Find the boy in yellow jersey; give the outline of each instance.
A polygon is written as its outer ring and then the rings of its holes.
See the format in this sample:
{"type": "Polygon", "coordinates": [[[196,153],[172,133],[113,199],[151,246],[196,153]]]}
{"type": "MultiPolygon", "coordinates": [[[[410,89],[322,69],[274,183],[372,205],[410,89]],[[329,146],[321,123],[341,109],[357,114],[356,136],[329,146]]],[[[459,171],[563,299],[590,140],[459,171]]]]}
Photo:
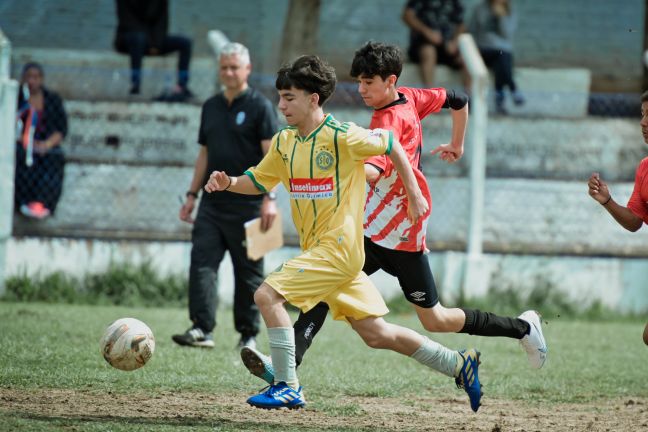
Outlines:
{"type": "Polygon", "coordinates": [[[327,303],[334,319],[346,320],[370,347],[392,350],[411,357],[429,367],[456,379],[469,395],[472,410],[477,411],[481,396],[481,386],[478,379],[479,353],[473,349],[461,352],[449,350],[409,329],[388,323],[381,318],[388,310],[381,296],[366,274],[361,271],[364,262],[363,231],[362,227],[365,195],[364,160],[370,156],[387,154],[401,177],[406,194],[408,217],[413,224],[427,213],[428,205],[420,190],[404,150],[390,131],[379,129],[367,130],[350,123],[341,123],[323,112],[322,106],[334,91],[336,80],[334,70],[315,56],[303,56],[279,70],[276,84],[279,94],[279,107],[289,125],[273,137],[271,149],[259,164],[236,178],[219,171],[214,171],[204,189],[210,193],[224,190],[245,194],[261,194],[281,182],[290,193],[292,217],[299,235],[302,254],[286,262],[277,270],[270,274],[255,293],[255,300],[267,326],[275,380],[268,390],[247,400],[250,405],[262,408],[298,408],[306,404],[295,370],[295,343],[291,320],[283,305],[286,301],[306,312],[320,301],[327,303]]]}

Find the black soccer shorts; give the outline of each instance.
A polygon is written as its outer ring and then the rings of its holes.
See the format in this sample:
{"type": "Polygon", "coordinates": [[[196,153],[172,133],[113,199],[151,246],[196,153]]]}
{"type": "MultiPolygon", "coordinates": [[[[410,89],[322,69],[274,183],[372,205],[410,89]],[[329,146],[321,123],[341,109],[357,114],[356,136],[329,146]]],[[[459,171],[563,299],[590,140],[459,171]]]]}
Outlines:
{"type": "Polygon", "coordinates": [[[364,236],[365,260],[363,270],[366,274],[370,275],[381,269],[398,279],[401,288],[408,301],[422,308],[433,308],[439,301],[437,290],[427,256],[422,252],[399,251],[383,247],[374,243],[364,236]]]}

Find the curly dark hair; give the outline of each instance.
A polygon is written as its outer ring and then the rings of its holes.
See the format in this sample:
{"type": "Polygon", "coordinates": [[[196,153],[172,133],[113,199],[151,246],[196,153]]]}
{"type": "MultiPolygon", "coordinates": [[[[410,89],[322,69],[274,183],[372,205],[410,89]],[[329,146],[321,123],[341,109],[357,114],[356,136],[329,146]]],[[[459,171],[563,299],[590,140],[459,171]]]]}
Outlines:
{"type": "Polygon", "coordinates": [[[337,80],[334,68],[329,65],[318,57],[314,55],[302,55],[290,64],[285,65],[279,69],[275,85],[277,90],[288,90],[292,87],[312,93],[317,93],[319,96],[319,106],[322,106],[334,92],[337,80]]]}
{"type": "Polygon", "coordinates": [[[642,103],[648,101],[648,91],[644,92],[641,96],[641,101],[642,103]]]}
{"type": "Polygon", "coordinates": [[[402,71],[403,59],[403,55],[400,49],[396,46],[373,41],[369,41],[363,46],[355,52],[350,72],[350,76],[354,78],[363,77],[372,77],[378,75],[384,80],[391,75],[395,75],[398,79],[402,71]]]}

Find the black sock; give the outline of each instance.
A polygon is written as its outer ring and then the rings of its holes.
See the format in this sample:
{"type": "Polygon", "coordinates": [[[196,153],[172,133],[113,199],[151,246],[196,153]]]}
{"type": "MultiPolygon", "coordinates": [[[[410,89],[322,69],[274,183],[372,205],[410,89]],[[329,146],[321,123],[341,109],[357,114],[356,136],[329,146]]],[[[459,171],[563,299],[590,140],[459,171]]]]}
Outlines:
{"type": "Polygon", "coordinates": [[[313,339],[323,325],[329,309],[327,304],[320,302],[312,309],[306,313],[300,313],[299,317],[293,327],[294,327],[296,350],[295,354],[296,358],[296,365],[300,366],[304,354],[311,344],[313,339]]]}
{"type": "Polygon", "coordinates": [[[473,335],[497,337],[506,337],[520,339],[524,337],[529,331],[529,324],[525,321],[518,318],[502,317],[489,312],[484,312],[474,309],[467,309],[461,308],[464,312],[466,316],[466,321],[459,333],[467,333],[473,335]]]}

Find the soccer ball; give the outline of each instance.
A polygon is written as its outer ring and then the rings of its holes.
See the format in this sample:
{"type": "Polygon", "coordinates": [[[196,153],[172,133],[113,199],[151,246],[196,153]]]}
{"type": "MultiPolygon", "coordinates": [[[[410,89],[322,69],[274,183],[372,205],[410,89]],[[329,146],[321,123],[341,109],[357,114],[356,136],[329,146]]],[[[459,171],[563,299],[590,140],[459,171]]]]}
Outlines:
{"type": "Polygon", "coordinates": [[[129,371],[137,369],[146,364],[153,354],[155,347],[155,341],[154,336],[150,328],[142,322],[133,318],[122,318],[112,323],[105,331],[100,343],[100,350],[105,360],[112,366],[120,370],[129,371]]]}

